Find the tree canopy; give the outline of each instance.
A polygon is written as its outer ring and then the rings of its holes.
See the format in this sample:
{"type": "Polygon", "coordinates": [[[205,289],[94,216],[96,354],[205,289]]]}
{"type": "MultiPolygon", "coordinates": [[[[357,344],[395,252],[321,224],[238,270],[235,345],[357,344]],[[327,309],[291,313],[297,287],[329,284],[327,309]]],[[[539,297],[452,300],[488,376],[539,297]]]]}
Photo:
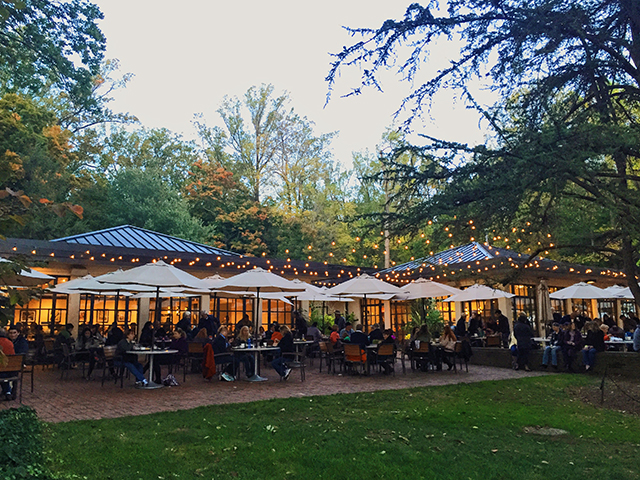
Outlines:
{"type": "Polygon", "coordinates": [[[328,79],[333,88],[341,68],[358,64],[363,72],[361,82],[351,93],[360,93],[363,87],[380,88],[380,74],[390,68],[417,85],[399,106],[410,111],[407,125],[442,88],[459,89],[471,105],[480,110],[496,135],[484,145],[472,148],[464,144],[425,137],[427,145],[403,148],[389,156],[384,175],[404,186],[397,196],[414,200],[413,207],[391,216],[399,230],[410,229],[433,219],[457,226],[466,237],[479,227],[488,232],[522,230],[531,235],[532,255],[563,247],[586,252],[598,251],[617,258],[617,264],[623,267],[636,298],[640,300],[640,289],[637,284],[638,230],[632,219],[640,214],[638,165],[640,137],[640,3],[632,0],[534,0],[450,0],[442,10],[436,2],[410,5],[402,20],[387,20],[377,29],[352,29],[352,33],[364,38],[336,54],[328,79]],[[563,208],[576,208],[576,203],[591,212],[598,225],[584,223],[582,235],[569,235],[562,241],[548,239],[548,230],[567,220],[563,208]],[[450,58],[448,66],[423,79],[424,67],[435,53],[441,39],[461,38],[462,46],[458,55],[450,58]],[[472,82],[482,81],[502,97],[492,108],[484,108],[472,94],[472,82]],[[411,150],[425,159],[418,166],[408,167],[396,161],[398,154],[411,150]]]}
{"type": "Polygon", "coordinates": [[[20,92],[45,97],[53,89],[63,92],[75,103],[87,106],[96,104],[91,94],[94,76],[98,74],[106,46],[106,40],[95,22],[104,17],[97,6],[85,0],[74,0],[62,2],[43,0],[27,0],[2,3],[2,17],[0,21],[0,92],[20,92]]]}

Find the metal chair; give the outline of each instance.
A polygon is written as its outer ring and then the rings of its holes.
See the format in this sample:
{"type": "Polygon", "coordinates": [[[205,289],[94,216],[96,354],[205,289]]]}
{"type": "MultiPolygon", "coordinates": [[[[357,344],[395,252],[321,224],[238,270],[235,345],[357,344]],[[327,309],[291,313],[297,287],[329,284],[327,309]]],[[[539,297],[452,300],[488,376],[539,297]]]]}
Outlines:
{"type": "Polygon", "coordinates": [[[117,383],[118,378],[120,379],[121,387],[123,389],[123,384],[125,368],[123,365],[115,365],[119,358],[116,353],[117,346],[105,346],[102,350],[99,361],[102,365],[103,369],[101,384],[103,387],[108,371],[114,378],[114,383],[117,383]]]}
{"type": "Polygon", "coordinates": [[[35,366],[39,364],[36,360],[36,351],[31,348],[25,356],[24,361],[23,374],[25,373],[30,374],[31,378],[31,394],[34,390],[34,374],[35,366]]]}
{"type": "Polygon", "coordinates": [[[197,371],[196,365],[201,367],[204,357],[204,344],[199,342],[188,342],[188,352],[186,360],[184,371],[184,380],[186,380],[187,363],[192,372],[196,373],[197,371]]]}
{"type": "Polygon", "coordinates": [[[59,365],[61,372],[61,381],[64,377],[66,371],[68,377],[68,373],[72,368],[75,361],[75,352],[72,352],[68,344],[63,342],[61,346],[62,348],[62,359],[59,365]]]}
{"type": "Polygon", "coordinates": [[[301,382],[304,382],[306,376],[305,371],[306,345],[303,345],[300,351],[288,353],[286,354],[288,358],[294,357],[290,360],[287,360],[286,363],[287,367],[291,369],[296,369],[300,370],[301,374],[301,382]]]}
{"type": "Polygon", "coordinates": [[[431,359],[430,344],[425,341],[421,341],[418,349],[414,348],[410,349],[409,354],[411,366],[411,370],[413,371],[417,368],[418,360],[427,361],[427,371],[429,366],[429,365],[433,365],[431,359]]]}
{"type": "Polygon", "coordinates": [[[380,366],[384,364],[390,364],[394,377],[395,375],[395,365],[396,357],[395,346],[392,344],[383,344],[378,346],[376,353],[376,365],[380,366]]]}
{"type": "Polygon", "coordinates": [[[364,373],[366,368],[366,359],[362,359],[363,355],[360,345],[354,344],[344,343],[344,362],[345,366],[351,368],[361,366],[362,373],[364,373]]]}

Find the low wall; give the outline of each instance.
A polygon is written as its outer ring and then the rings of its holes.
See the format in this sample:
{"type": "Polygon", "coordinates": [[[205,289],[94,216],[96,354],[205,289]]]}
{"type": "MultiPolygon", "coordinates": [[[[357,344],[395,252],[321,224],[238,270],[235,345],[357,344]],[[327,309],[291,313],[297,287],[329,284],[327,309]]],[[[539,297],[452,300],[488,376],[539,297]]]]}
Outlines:
{"type": "MultiPolygon", "coordinates": [[[[606,352],[598,353],[596,357],[595,374],[603,374],[606,367],[608,373],[615,374],[630,378],[640,379],[640,353],[632,352],[626,352],[608,351],[606,352]]],[[[504,368],[511,368],[512,364],[512,358],[509,350],[504,348],[483,347],[475,347],[469,363],[471,364],[492,366],[504,368]]],[[[532,370],[542,370],[540,367],[542,361],[543,349],[532,350],[529,357],[529,365],[532,370]]],[[[583,371],[582,356],[580,353],[574,364],[575,371],[583,371]]],[[[558,371],[563,371],[563,363],[561,354],[559,354],[559,367],[558,371]]],[[[550,365],[548,371],[554,371],[550,365]]]]}

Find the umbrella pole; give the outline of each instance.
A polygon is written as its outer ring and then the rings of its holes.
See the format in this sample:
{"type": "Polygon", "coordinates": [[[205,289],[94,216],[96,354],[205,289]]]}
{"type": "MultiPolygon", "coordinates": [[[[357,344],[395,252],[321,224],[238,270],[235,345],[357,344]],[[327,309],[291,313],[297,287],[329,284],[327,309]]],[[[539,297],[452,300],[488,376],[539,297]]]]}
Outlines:
{"type": "MultiPolygon", "coordinates": [[[[156,322],[160,323],[161,313],[160,309],[162,305],[159,305],[159,292],[160,288],[158,285],[156,288],[155,310],[154,314],[156,322]]],[[[151,347],[152,351],[154,348],[155,342],[153,338],[152,337],[151,347]]]]}
{"type": "Polygon", "coordinates": [[[254,328],[254,340],[257,340],[258,336],[258,319],[260,300],[259,294],[260,290],[260,287],[257,287],[256,290],[255,307],[254,328]]]}
{"type": "MultiPolygon", "coordinates": [[[[114,321],[118,322],[119,304],[119,296],[120,290],[116,290],[115,304],[114,313],[114,321]]],[[[127,326],[127,322],[125,317],[125,329],[127,326]]]]}

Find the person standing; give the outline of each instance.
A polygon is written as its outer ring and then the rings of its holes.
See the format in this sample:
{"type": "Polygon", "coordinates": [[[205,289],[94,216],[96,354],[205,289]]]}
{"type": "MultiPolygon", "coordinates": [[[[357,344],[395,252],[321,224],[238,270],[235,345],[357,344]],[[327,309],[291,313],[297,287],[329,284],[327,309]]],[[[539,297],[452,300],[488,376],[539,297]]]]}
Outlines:
{"type": "Polygon", "coordinates": [[[507,346],[509,342],[510,328],[508,319],[499,309],[495,311],[497,330],[501,334],[502,338],[503,346],[507,346]]]}
{"type": "Polygon", "coordinates": [[[341,311],[335,311],[335,317],[334,324],[338,325],[338,331],[340,332],[344,329],[346,325],[346,321],[345,319],[340,312],[341,311]]]}
{"type": "Polygon", "coordinates": [[[527,318],[524,314],[520,314],[518,320],[514,326],[514,336],[517,342],[518,355],[517,358],[518,368],[526,371],[530,371],[528,363],[530,350],[532,345],[532,339],[534,335],[532,328],[528,323],[527,318]]]}

